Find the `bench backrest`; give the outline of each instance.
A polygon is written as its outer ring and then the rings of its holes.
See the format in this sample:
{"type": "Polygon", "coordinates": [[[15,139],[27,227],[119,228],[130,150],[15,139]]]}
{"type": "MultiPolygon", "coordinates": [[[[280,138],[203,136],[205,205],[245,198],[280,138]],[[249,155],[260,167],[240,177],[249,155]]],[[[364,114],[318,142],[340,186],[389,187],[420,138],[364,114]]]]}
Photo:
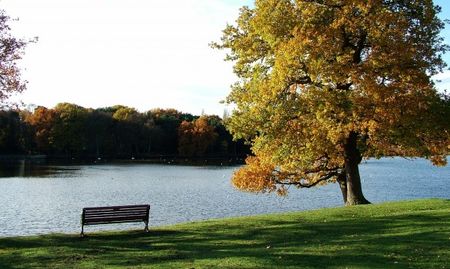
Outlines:
{"type": "Polygon", "coordinates": [[[131,205],[119,206],[97,207],[91,207],[83,208],[82,215],[82,224],[88,225],[91,224],[101,224],[114,223],[131,222],[135,222],[142,221],[148,223],[149,219],[149,215],[150,205],[146,204],[147,205],[131,205]]]}

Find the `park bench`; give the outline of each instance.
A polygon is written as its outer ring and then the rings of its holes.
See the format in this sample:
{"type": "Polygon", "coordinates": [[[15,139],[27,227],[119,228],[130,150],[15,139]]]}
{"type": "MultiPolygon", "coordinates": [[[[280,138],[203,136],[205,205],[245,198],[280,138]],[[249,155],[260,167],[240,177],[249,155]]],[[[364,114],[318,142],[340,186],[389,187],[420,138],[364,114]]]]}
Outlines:
{"type": "Polygon", "coordinates": [[[117,223],[140,222],[145,222],[145,227],[144,231],[148,232],[149,215],[150,205],[146,204],[144,205],[129,205],[119,206],[97,207],[89,207],[83,208],[82,212],[81,221],[81,237],[84,237],[84,225],[110,224],[117,223]]]}

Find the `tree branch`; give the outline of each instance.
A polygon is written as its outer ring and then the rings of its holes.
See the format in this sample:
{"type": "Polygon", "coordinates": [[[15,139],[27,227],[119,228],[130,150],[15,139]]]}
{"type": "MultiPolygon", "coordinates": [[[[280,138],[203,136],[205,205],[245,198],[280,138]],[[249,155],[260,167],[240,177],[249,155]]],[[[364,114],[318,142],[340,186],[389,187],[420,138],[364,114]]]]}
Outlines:
{"type": "Polygon", "coordinates": [[[367,32],[363,30],[360,37],[357,42],[356,46],[355,47],[355,51],[353,57],[353,61],[356,65],[357,64],[361,63],[362,59],[362,52],[366,45],[367,33],[367,32]]]}
{"type": "MultiPolygon", "coordinates": [[[[330,173],[320,178],[316,181],[312,183],[302,183],[301,181],[297,182],[283,182],[282,180],[276,179],[275,182],[276,184],[285,185],[292,185],[296,186],[300,188],[311,188],[315,186],[324,181],[331,179],[331,178],[339,175],[341,173],[337,171],[335,171],[330,173]]],[[[308,180],[303,180],[306,181],[308,180]]]]}
{"type": "Polygon", "coordinates": [[[352,83],[338,83],[336,87],[336,89],[341,90],[347,91],[350,90],[351,86],[354,84],[352,83]]]}

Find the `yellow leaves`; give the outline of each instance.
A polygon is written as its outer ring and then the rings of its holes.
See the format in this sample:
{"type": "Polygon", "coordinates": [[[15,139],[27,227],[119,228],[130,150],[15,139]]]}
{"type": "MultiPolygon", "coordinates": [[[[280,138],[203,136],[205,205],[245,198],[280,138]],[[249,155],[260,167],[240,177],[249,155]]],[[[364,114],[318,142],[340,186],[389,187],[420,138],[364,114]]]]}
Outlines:
{"type": "Polygon", "coordinates": [[[435,165],[438,166],[443,166],[447,165],[447,156],[445,155],[442,155],[438,156],[434,156],[430,157],[431,162],[435,165]]]}
{"type": "Polygon", "coordinates": [[[139,121],[142,116],[140,114],[136,109],[127,107],[120,107],[113,115],[112,117],[117,120],[120,121],[136,122],[139,121]]]}
{"type": "MultiPolygon", "coordinates": [[[[233,88],[228,100],[236,103],[237,109],[229,121],[228,127],[235,137],[244,137],[252,142],[255,159],[249,159],[247,165],[235,174],[233,184],[242,189],[259,192],[278,190],[282,194],[286,191],[276,186],[275,169],[281,178],[289,172],[302,175],[304,180],[312,183],[324,174],[307,175],[302,173],[317,166],[316,161],[326,155],[330,166],[343,166],[343,144],[350,133],[358,133],[358,147],[363,157],[392,155],[429,157],[435,164],[444,164],[444,157],[450,152],[449,146],[448,102],[442,105],[428,75],[445,66],[439,54],[446,50],[438,36],[442,26],[431,1],[401,1],[361,0],[318,1],[258,0],[254,9],[247,8],[242,11],[236,27],[231,27],[224,35],[222,48],[230,48],[237,60],[235,67],[240,80],[233,88]]],[[[299,178],[286,176],[284,180],[293,182],[299,178]]]]}
{"type": "Polygon", "coordinates": [[[246,165],[235,172],[232,179],[232,184],[237,188],[244,191],[253,192],[265,193],[266,192],[272,192],[276,190],[276,185],[272,177],[272,173],[274,169],[274,166],[264,164],[256,157],[248,157],[246,160],[246,165]]]}
{"type": "Polygon", "coordinates": [[[257,33],[259,33],[262,37],[271,47],[275,47],[280,42],[287,38],[295,25],[297,20],[294,7],[291,1],[287,0],[267,0],[263,1],[256,1],[255,6],[255,16],[251,22],[251,24],[257,33]],[[284,27],[280,27],[281,24],[284,27]]]}

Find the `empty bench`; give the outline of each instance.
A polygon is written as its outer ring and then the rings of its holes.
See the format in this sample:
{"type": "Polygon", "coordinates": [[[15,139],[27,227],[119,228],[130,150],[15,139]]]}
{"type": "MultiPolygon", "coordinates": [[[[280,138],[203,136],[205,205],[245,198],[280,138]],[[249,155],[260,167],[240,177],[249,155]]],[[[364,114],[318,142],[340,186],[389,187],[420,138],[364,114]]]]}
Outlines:
{"type": "Polygon", "coordinates": [[[84,235],[84,226],[87,225],[110,224],[117,223],[140,222],[144,222],[145,226],[144,231],[148,233],[149,213],[150,209],[150,205],[146,204],[144,205],[129,205],[119,206],[97,207],[89,207],[83,208],[82,212],[81,221],[81,237],[85,236],[84,235]]]}

